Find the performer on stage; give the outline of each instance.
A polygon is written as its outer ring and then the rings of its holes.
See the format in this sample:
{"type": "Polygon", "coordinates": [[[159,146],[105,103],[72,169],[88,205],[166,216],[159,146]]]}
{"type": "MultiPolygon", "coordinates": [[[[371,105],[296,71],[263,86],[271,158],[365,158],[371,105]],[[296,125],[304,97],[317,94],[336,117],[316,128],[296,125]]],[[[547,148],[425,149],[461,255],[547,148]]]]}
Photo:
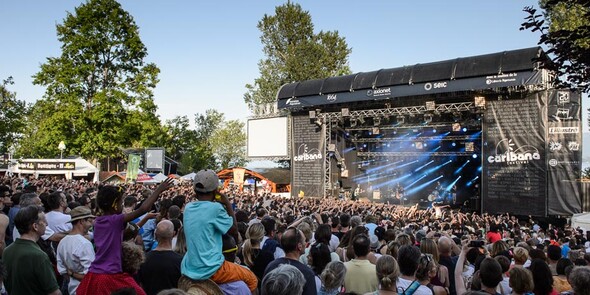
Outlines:
{"type": "Polygon", "coordinates": [[[357,186],[354,191],[351,199],[352,200],[354,201],[359,199],[360,197],[360,193],[361,195],[362,190],[359,183],[358,185],[357,183],[357,186]]]}

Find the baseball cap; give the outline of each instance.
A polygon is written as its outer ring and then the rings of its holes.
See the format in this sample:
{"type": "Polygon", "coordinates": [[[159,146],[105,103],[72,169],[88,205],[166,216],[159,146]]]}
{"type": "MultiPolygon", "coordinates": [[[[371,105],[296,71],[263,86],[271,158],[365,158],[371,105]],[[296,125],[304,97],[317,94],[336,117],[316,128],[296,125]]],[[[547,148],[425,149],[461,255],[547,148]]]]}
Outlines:
{"type": "Polygon", "coordinates": [[[201,170],[195,175],[194,180],[194,191],[202,193],[206,193],[215,191],[219,185],[219,179],[216,173],[212,170],[201,170]]]}
{"type": "Polygon", "coordinates": [[[95,218],[91,211],[88,207],[84,206],[78,206],[70,211],[70,214],[71,218],[70,222],[77,220],[88,218],[95,218]]]}

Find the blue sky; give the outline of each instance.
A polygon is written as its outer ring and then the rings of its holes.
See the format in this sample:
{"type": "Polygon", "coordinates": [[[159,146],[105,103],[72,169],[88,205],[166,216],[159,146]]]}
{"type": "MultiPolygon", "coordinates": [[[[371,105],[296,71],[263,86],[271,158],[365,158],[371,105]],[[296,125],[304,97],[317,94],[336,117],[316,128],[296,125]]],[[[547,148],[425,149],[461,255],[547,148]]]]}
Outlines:
{"type": "MultiPolygon", "coordinates": [[[[244,85],[259,76],[257,63],[263,57],[257,24],[264,14],[272,14],[276,5],[281,5],[284,1],[190,1],[120,0],[122,5],[134,18],[140,29],[140,35],[148,50],[147,62],[154,62],[161,69],[160,82],[155,90],[155,99],[160,117],[167,120],[179,114],[189,116],[213,108],[225,113],[227,118],[244,120],[250,115],[243,101],[244,85]]],[[[338,30],[352,49],[349,61],[352,72],[361,72],[535,46],[539,37],[537,33],[518,30],[526,14],[521,10],[525,6],[537,6],[536,0],[456,1],[383,1],[307,0],[295,1],[311,13],[316,30],[338,30]]],[[[4,1],[0,10],[0,29],[3,43],[0,47],[0,80],[13,75],[15,83],[10,89],[17,92],[17,98],[33,102],[43,96],[44,88],[33,85],[31,76],[39,71],[39,66],[46,58],[60,55],[60,44],[57,40],[55,25],[63,22],[67,10],[71,12],[84,1],[68,0],[51,1],[43,0],[24,0],[20,1],[4,1]]]]}

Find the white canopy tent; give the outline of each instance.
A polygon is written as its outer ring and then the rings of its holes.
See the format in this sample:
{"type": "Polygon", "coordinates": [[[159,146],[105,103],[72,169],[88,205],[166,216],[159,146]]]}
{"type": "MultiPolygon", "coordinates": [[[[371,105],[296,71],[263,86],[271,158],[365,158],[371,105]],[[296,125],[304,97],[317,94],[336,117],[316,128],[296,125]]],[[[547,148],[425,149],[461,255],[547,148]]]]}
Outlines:
{"type": "Polygon", "coordinates": [[[181,177],[182,180],[192,180],[190,181],[194,180],[194,178],[196,174],[197,173],[191,172],[193,173],[190,173],[181,177]]]}
{"type": "Polygon", "coordinates": [[[579,227],[585,230],[586,231],[590,231],[590,213],[577,213],[579,214],[574,214],[571,219],[571,223],[573,229],[579,227]]]}
{"type": "Polygon", "coordinates": [[[92,181],[96,182],[99,181],[99,170],[89,162],[80,157],[75,159],[22,159],[12,165],[9,165],[8,172],[14,174],[31,174],[36,176],[43,175],[63,175],[67,179],[72,179],[76,177],[92,177],[92,181]]]}

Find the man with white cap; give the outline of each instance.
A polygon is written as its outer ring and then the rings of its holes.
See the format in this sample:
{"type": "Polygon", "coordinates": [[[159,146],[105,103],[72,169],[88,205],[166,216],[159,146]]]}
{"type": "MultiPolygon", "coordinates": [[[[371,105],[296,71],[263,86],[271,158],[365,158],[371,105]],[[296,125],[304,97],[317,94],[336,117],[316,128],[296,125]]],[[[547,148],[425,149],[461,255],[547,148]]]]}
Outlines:
{"type": "Polygon", "coordinates": [[[186,239],[187,251],[181,263],[181,274],[193,280],[205,280],[210,279],[219,284],[243,280],[253,292],[257,287],[257,278],[251,271],[236,264],[225,261],[222,251],[222,235],[227,234],[237,237],[237,224],[231,204],[225,195],[218,192],[219,178],[213,170],[201,170],[194,177],[194,190],[198,201],[187,204],[184,213],[184,230],[186,239]]]}
{"type": "Polygon", "coordinates": [[[95,217],[87,206],[79,206],[70,211],[72,229],[69,234],[62,239],[57,248],[57,269],[60,274],[69,276],[68,290],[70,295],[75,295],[78,286],[84,277],[95,258],[95,253],[92,245],[90,241],[84,237],[88,232],[89,229],[93,226],[95,217]]]}

